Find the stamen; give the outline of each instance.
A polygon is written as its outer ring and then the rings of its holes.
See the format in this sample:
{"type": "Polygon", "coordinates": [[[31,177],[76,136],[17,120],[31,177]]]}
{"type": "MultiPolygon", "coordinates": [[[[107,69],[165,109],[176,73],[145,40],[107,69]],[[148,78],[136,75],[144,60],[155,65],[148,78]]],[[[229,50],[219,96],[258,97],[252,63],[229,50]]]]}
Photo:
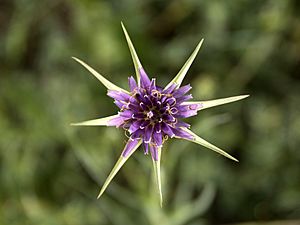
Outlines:
{"type": "Polygon", "coordinates": [[[173,114],[177,114],[178,113],[178,109],[174,107],[170,109],[170,113],[173,114]]]}
{"type": "Polygon", "coordinates": [[[152,90],[152,91],[151,95],[156,98],[159,99],[160,99],[162,95],[159,91],[155,90],[152,90]]]}
{"type": "Polygon", "coordinates": [[[171,106],[174,106],[176,103],[176,99],[173,97],[169,98],[165,101],[171,106]]]}
{"type": "Polygon", "coordinates": [[[131,139],[130,134],[130,132],[127,130],[125,130],[125,136],[130,139],[131,139]],[[129,132],[129,134],[127,133],[129,132]]]}

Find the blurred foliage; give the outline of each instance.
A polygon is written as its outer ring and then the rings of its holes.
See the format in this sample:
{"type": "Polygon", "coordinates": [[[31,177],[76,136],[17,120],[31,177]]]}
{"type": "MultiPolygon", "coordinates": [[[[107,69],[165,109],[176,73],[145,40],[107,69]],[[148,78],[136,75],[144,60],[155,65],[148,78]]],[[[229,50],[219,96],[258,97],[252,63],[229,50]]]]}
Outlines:
{"type": "Polygon", "coordinates": [[[18,225],[103,224],[131,224],[168,225],[221,224],[247,221],[294,220],[300,219],[300,155],[298,149],[300,137],[300,77],[300,5],[298,0],[234,0],[230,1],[204,0],[145,1],[131,0],[122,1],[78,0],[0,0],[0,169],[0,224],[18,225]],[[198,116],[189,120],[194,131],[206,139],[230,152],[241,161],[237,164],[194,144],[176,140],[169,141],[164,148],[162,159],[163,188],[165,199],[164,207],[160,209],[156,191],[151,180],[152,163],[149,156],[145,157],[140,150],[126,164],[100,200],[96,200],[99,189],[123,148],[126,138],[123,131],[105,127],[89,128],[71,128],[68,123],[113,114],[117,109],[106,95],[106,88],[69,57],[76,56],[84,60],[108,78],[125,88],[128,76],[135,72],[120,25],[121,20],[125,23],[147,72],[164,85],[175,75],[200,39],[206,39],[184,83],[192,83],[194,99],[204,100],[250,93],[251,97],[244,101],[200,112],[198,116]]]}

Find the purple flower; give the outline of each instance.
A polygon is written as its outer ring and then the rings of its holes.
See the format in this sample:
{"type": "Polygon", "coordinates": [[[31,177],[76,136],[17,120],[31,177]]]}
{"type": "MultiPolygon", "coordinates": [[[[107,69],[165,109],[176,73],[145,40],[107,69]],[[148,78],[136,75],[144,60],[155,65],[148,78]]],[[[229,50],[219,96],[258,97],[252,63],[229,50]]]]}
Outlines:
{"type": "Polygon", "coordinates": [[[219,153],[233,160],[239,161],[219,148],[209,143],[192,132],[188,123],[182,121],[182,119],[197,115],[198,111],[207,108],[236,101],[248,97],[248,95],[244,95],[208,101],[191,101],[192,95],[188,94],[192,87],[190,85],[180,86],[187,72],[195,58],[202,44],[203,38],[199,43],[187,61],[172,81],[164,88],[157,85],[155,78],[150,79],[142,66],[132,43],[123,23],[121,23],[130,51],[134,64],[137,80],[132,77],[128,77],[129,88],[129,92],[115,85],[106,79],[85,63],[74,57],[73,58],[93,74],[108,90],[108,96],[112,98],[119,109],[118,114],[106,117],[73,124],[71,125],[94,126],[112,126],[121,127],[130,133],[130,137],[119,159],[112,170],[99,193],[98,198],[101,196],[115,175],[127,160],[137,149],[142,144],[145,154],[150,153],[153,160],[154,170],[160,196],[160,201],[162,205],[162,196],[160,176],[160,162],[162,147],[165,141],[169,138],[177,138],[184,139],[199,144],[219,153]]]}

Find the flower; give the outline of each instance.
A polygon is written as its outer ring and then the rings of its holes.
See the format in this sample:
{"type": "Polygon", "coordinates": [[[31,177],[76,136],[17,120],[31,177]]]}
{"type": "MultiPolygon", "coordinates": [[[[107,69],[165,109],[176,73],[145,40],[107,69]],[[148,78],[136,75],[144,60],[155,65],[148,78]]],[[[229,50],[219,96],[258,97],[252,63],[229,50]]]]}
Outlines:
{"type": "Polygon", "coordinates": [[[117,115],[72,124],[70,125],[91,126],[112,126],[121,127],[129,133],[130,137],[122,153],[102,187],[100,192],[98,198],[102,195],[113,178],[127,160],[137,149],[142,144],[146,155],[150,151],[153,162],[155,175],[160,197],[160,202],[162,205],[162,195],[160,175],[160,162],[163,143],[169,138],[178,138],[187,140],[204,146],[235,161],[239,161],[219,148],[211,144],[194,133],[189,129],[190,125],[182,121],[182,119],[197,115],[198,111],[203,109],[236,101],[248,97],[248,95],[244,95],[208,101],[191,101],[192,95],[187,93],[191,90],[191,85],[180,86],[187,72],[195,58],[203,42],[203,38],[199,43],[196,48],[173,80],[164,88],[157,85],[154,77],[151,81],[143,68],[128,34],[122,22],[121,23],[129,48],[133,61],[136,74],[137,82],[132,76],[128,78],[129,88],[129,92],[113,84],[85,63],[77,58],[72,57],[88,70],[108,89],[108,96],[112,98],[119,109],[119,111],[117,115]]]}

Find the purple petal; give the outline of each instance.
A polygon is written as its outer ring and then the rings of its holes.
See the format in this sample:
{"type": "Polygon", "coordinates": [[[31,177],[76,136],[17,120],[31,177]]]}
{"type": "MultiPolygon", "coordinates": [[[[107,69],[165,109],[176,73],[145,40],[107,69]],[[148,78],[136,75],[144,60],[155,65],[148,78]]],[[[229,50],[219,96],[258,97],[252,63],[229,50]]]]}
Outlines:
{"type": "Polygon", "coordinates": [[[129,139],[122,153],[123,158],[124,157],[127,157],[129,155],[139,142],[137,139],[129,139]]]}
{"type": "Polygon", "coordinates": [[[201,103],[197,103],[199,104],[189,104],[185,106],[188,106],[190,110],[197,110],[197,111],[201,109],[202,107],[203,109],[203,104],[201,103]]]}
{"type": "Polygon", "coordinates": [[[126,104],[123,103],[119,101],[115,100],[114,103],[114,104],[118,106],[118,108],[122,109],[126,104]]]}
{"type": "Polygon", "coordinates": [[[132,76],[128,78],[129,87],[131,92],[133,92],[136,88],[137,90],[137,84],[134,78],[132,76]]]}
{"type": "Polygon", "coordinates": [[[161,108],[162,102],[159,100],[153,100],[152,102],[154,107],[159,108],[161,108]]]}
{"type": "Polygon", "coordinates": [[[152,106],[152,104],[151,97],[149,95],[145,95],[143,96],[144,98],[144,103],[148,105],[146,106],[152,106]]]}
{"type": "Polygon", "coordinates": [[[144,154],[147,155],[148,153],[149,148],[149,144],[148,143],[144,143],[143,141],[144,150],[144,154]]]}
{"type": "Polygon", "coordinates": [[[156,123],[154,127],[154,131],[152,132],[161,133],[161,123],[156,123]]]}
{"type": "Polygon", "coordinates": [[[107,96],[108,95],[110,97],[115,99],[116,100],[123,101],[127,101],[125,102],[129,101],[129,100],[131,96],[129,94],[119,91],[112,90],[108,90],[107,96]]]}
{"type": "Polygon", "coordinates": [[[157,145],[155,146],[161,147],[162,145],[163,136],[162,133],[153,132],[153,136],[152,134],[153,138],[153,142],[157,145]]]}
{"type": "Polygon", "coordinates": [[[133,113],[131,117],[133,119],[144,119],[145,118],[145,114],[141,112],[136,112],[138,113],[133,113]]]}
{"type": "Polygon", "coordinates": [[[179,128],[171,128],[176,137],[188,139],[192,139],[191,140],[194,138],[192,135],[185,131],[179,128]]]}
{"type": "Polygon", "coordinates": [[[163,94],[168,94],[173,92],[173,91],[177,86],[177,84],[174,84],[170,85],[167,89],[162,91],[163,94]]]}
{"type": "Polygon", "coordinates": [[[162,95],[161,100],[159,100],[163,103],[169,98],[165,95],[162,95]]]}
{"type": "Polygon", "coordinates": [[[177,118],[186,118],[197,115],[198,108],[199,110],[200,108],[200,104],[193,104],[189,105],[181,105],[177,106],[178,111],[174,116],[177,118]]]}
{"type": "Polygon", "coordinates": [[[182,121],[177,121],[177,123],[175,125],[176,128],[184,127],[185,128],[189,128],[190,126],[191,125],[182,121]]]}
{"type": "Polygon", "coordinates": [[[150,86],[150,82],[151,83],[149,78],[147,74],[146,73],[143,68],[141,68],[139,69],[140,75],[140,83],[142,88],[146,88],[150,86]]]}
{"type": "Polygon", "coordinates": [[[140,107],[140,106],[135,103],[131,103],[131,102],[127,104],[127,108],[128,108],[135,111],[139,111],[140,107]]]}
{"type": "Polygon", "coordinates": [[[139,107],[140,105],[140,108],[144,111],[148,109],[148,107],[145,103],[141,102],[140,101],[139,107]]]}
{"type": "Polygon", "coordinates": [[[148,120],[144,121],[143,121],[140,126],[139,128],[143,130],[144,128],[145,130],[145,126],[146,128],[150,123],[150,121],[148,120]]]}
{"type": "Polygon", "coordinates": [[[177,104],[179,104],[185,101],[189,100],[193,98],[191,94],[190,94],[188,95],[187,95],[180,97],[175,100],[177,100],[177,104]]]}
{"type": "Polygon", "coordinates": [[[130,110],[126,110],[121,112],[118,114],[122,117],[129,119],[133,117],[133,112],[130,110]]]}
{"type": "Polygon", "coordinates": [[[163,133],[171,137],[172,139],[175,135],[172,130],[170,126],[167,124],[163,122],[161,125],[161,130],[162,128],[163,133]]]}
{"type": "Polygon", "coordinates": [[[182,103],[184,104],[180,104],[176,106],[179,111],[184,111],[193,110],[197,110],[197,111],[201,109],[202,107],[203,109],[203,104],[201,103],[194,104],[192,103],[188,104],[186,103],[182,103]]]}
{"type": "Polygon", "coordinates": [[[132,139],[139,139],[142,135],[143,137],[144,131],[144,130],[139,129],[137,130],[136,131],[132,133],[131,138],[132,139]]]}
{"type": "Polygon", "coordinates": [[[150,143],[153,131],[153,127],[151,124],[149,125],[145,128],[145,133],[143,139],[145,143],[150,143]]]}
{"type": "Polygon", "coordinates": [[[167,105],[165,106],[161,108],[160,108],[159,112],[160,110],[160,113],[163,113],[171,108],[169,107],[171,106],[167,105]]]}
{"type": "Polygon", "coordinates": [[[116,117],[112,119],[107,122],[108,126],[114,126],[118,127],[120,126],[125,122],[126,118],[119,116],[117,117],[116,117]]]}
{"type": "Polygon", "coordinates": [[[190,109],[188,105],[177,105],[176,107],[180,113],[181,112],[189,111],[190,109]]]}
{"type": "Polygon", "coordinates": [[[176,121],[176,118],[171,115],[168,115],[166,114],[162,116],[162,118],[164,121],[171,122],[171,123],[176,121]]]}
{"type": "Polygon", "coordinates": [[[154,78],[152,78],[150,85],[150,90],[153,91],[151,90],[156,90],[156,79],[154,78]]]}
{"type": "Polygon", "coordinates": [[[146,100],[144,96],[146,96],[142,93],[136,93],[136,95],[135,96],[138,102],[145,102],[146,100]]]}
{"type": "Polygon", "coordinates": [[[158,86],[156,86],[156,89],[160,92],[162,93],[163,89],[162,87],[158,86]]]}
{"type": "Polygon", "coordinates": [[[152,158],[156,161],[158,161],[158,148],[156,146],[152,145],[150,145],[150,150],[152,158]]]}
{"type": "Polygon", "coordinates": [[[175,115],[173,115],[177,118],[186,118],[191,117],[197,115],[197,110],[186,110],[188,111],[183,111],[179,112],[175,115]]]}
{"type": "Polygon", "coordinates": [[[192,87],[188,84],[188,85],[183,86],[178,89],[177,89],[173,92],[173,96],[176,98],[180,97],[184,95],[191,90],[192,87]]]}
{"type": "Polygon", "coordinates": [[[141,122],[139,121],[134,121],[130,126],[128,131],[131,133],[129,134],[131,134],[137,130],[140,129],[141,122]]]}
{"type": "Polygon", "coordinates": [[[131,103],[133,103],[137,105],[139,104],[139,101],[134,97],[136,96],[130,96],[129,101],[131,103]]]}

